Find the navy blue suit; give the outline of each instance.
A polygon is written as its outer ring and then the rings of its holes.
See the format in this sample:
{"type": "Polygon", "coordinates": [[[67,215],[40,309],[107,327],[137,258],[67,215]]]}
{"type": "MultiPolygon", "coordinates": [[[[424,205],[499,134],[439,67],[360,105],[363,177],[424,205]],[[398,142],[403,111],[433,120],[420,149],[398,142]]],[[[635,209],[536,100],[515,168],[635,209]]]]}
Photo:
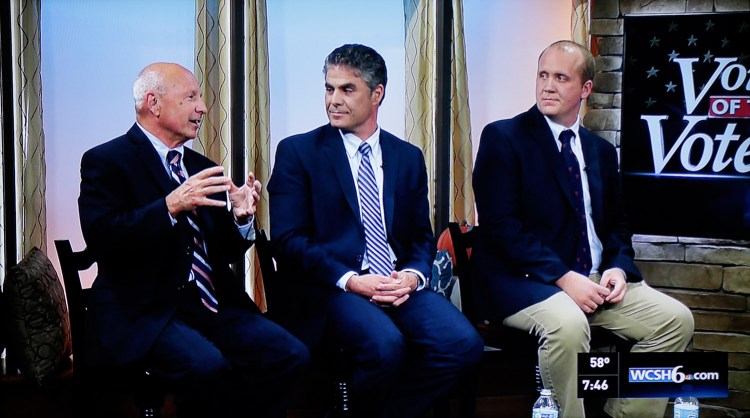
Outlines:
{"type": "MultiPolygon", "coordinates": [[[[269,185],[272,242],[283,282],[279,284],[284,296],[275,308],[269,301],[269,310],[311,347],[316,347],[321,340],[339,345],[352,354],[354,361],[354,401],[368,406],[355,412],[356,416],[415,416],[425,410],[433,400],[452,385],[459,374],[478,361],[482,348],[480,338],[458,310],[446,299],[429,290],[413,292],[404,304],[395,308],[379,308],[362,296],[340,290],[335,283],[348,271],[361,272],[366,246],[357,195],[357,189],[339,130],[327,124],[312,131],[285,139],[278,146],[273,173],[269,185]]],[[[430,224],[425,162],[419,149],[382,130],[379,139],[382,152],[383,184],[383,209],[388,241],[396,256],[396,270],[413,269],[429,278],[435,253],[434,238],[430,224]]]]}
{"type": "MultiPolygon", "coordinates": [[[[92,287],[87,327],[87,360],[93,365],[125,365],[143,361],[177,383],[178,392],[185,395],[175,400],[191,407],[180,415],[207,413],[231,416],[231,391],[239,391],[238,395],[251,396],[255,393],[273,409],[283,408],[284,389],[292,384],[299,368],[307,361],[307,351],[303,345],[280,327],[265,319],[244,290],[243,280],[230,270],[229,263],[239,261],[252,243],[241,236],[230,212],[224,207],[199,207],[197,211],[219,304],[219,315],[202,308],[194,282],[188,282],[194,243],[185,214],[180,214],[173,226],[164,198],[176,187],[155,149],[138,126],[134,125],[126,134],[87,151],[82,157],[79,208],[83,235],[97,262],[98,275],[92,287]],[[217,388],[209,405],[193,405],[202,395],[195,394],[193,385],[207,381],[217,388]],[[274,388],[265,393],[261,383],[274,388]]],[[[216,164],[185,146],[183,160],[188,173],[194,174],[216,164]]],[[[225,194],[211,196],[225,201],[225,194]]]]}
{"type": "MultiPolygon", "coordinates": [[[[473,175],[473,183],[480,225],[480,239],[471,253],[478,280],[477,296],[486,316],[491,319],[501,319],[548,298],[561,290],[554,282],[573,268],[576,252],[574,240],[578,226],[574,212],[573,196],[562,158],[544,117],[535,106],[511,119],[497,121],[487,125],[482,133],[473,175]]],[[[602,261],[599,272],[615,267],[625,270],[629,282],[643,280],[633,261],[634,254],[623,210],[616,151],[611,144],[582,127],[579,131],[586,166],[595,230],[603,245],[602,261]]]]}

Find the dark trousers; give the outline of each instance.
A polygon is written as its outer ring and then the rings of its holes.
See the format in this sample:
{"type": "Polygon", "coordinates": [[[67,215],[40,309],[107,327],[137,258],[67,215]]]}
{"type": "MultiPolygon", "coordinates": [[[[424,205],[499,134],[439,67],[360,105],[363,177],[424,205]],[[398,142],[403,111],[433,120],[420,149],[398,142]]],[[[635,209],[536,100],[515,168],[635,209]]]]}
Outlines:
{"type": "Polygon", "coordinates": [[[481,358],[483,350],[483,342],[470,323],[447,299],[429,290],[412,293],[406,303],[398,307],[382,308],[355,294],[344,292],[335,292],[325,305],[327,322],[324,338],[326,344],[334,343],[351,356],[353,371],[351,394],[353,412],[352,416],[402,418],[416,417],[426,411],[434,400],[450,389],[463,374],[471,371],[481,358]]]}
{"type": "Polygon", "coordinates": [[[259,417],[277,418],[284,416],[290,392],[310,359],[306,346],[282,328],[256,312],[243,308],[219,305],[219,313],[213,313],[203,306],[194,285],[190,285],[181,292],[180,308],[176,316],[158,338],[149,357],[155,372],[174,383],[176,389],[175,402],[180,417],[259,417]]]}

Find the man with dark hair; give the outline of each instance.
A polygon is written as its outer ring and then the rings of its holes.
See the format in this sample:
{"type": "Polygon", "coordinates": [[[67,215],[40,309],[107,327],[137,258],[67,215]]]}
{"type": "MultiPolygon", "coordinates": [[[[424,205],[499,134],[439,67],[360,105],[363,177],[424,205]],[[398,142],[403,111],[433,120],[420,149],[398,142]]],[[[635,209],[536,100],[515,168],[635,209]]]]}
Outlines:
{"type": "Polygon", "coordinates": [[[452,386],[460,375],[479,361],[483,348],[481,339],[471,325],[447,299],[426,288],[436,251],[429,216],[426,168],[421,150],[380,129],[377,122],[377,113],[384,96],[387,79],[386,66],[381,56],[371,48],[360,45],[345,45],[334,50],[325,61],[325,104],[330,123],[309,132],[284,139],[278,146],[273,173],[269,184],[271,227],[275,253],[286,290],[283,305],[276,312],[286,318],[283,322],[313,349],[321,343],[341,348],[353,366],[352,387],[353,417],[415,417],[425,411],[433,401],[452,386]]]}
{"type": "Polygon", "coordinates": [[[182,66],[170,63],[154,63],[144,68],[133,85],[137,121],[126,134],[88,150],[82,157],[79,209],[83,235],[99,266],[89,300],[86,361],[95,366],[145,365],[173,384],[179,417],[255,417],[278,418],[285,416],[288,394],[310,357],[305,346],[281,327],[264,318],[244,290],[243,279],[232,274],[230,263],[240,260],[254,240],[253,222],[260,184],[250,172],[244,185],[237,187],[221,167],[184,145],[198,133],[201,119],[207,111],[194,75],[182,66]]]}
{"type": "MultiPolygon", "coordinates": [[[[473,183],[480,223],[480,238],[472,252],[480,296],[487,318],[501,320],[505,325],[528,331],[540,338],[539,363],[544,387],[554,389],[563,417],[584,418],[583,401],[577,397],[576,376],[577,353],[589,351],[590,325],[601,326],[635,342],[631,352],[684,351],[692,336],[694,323],[689,309],[679,302],[649,287],[644,281],[634,262],[634,252],[622,205],[616,150],[611,144],[580,126],[579,109],[582,101],[591,95],[595,62],[587,49],[571,41],[559,41],[546,48],[539,57],[536,81],[536,106],[513,118],[490,123],[483,130],[473,176],[473,183]]],[[[663,417],[668,399],[609,399],[604,410],[613,417],[663,417]]]]}

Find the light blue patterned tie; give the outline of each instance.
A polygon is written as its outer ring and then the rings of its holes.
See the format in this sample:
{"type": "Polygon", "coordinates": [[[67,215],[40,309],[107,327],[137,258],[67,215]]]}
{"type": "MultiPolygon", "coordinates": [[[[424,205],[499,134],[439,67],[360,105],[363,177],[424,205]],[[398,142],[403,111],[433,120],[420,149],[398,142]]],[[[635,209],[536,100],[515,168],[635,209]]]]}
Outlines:
{"type": "MultiPolygon", "coordinates": [[[[218,312],[218,302],[214,294],[215,290],[210,276],[212,271],[208,261],[201,230],[198,224],[197,215],[193,212],[187,212],[187,219],[191,227],[194,243],[194,249],[192,258],[191,277],[195,281],[200,293],[201,300],[205,307],[213,312],[218,312]]],[[[186,181],[186,177],[181,168],[180,161],[181,155],[178,151],[170,150],[167,155],[167,159],[173,179],[177,184],[181,184],[186,181]]]]}
{"type": "Polygon", "coordinates": [[[387,240],[383,226],[378,189],[373,169],[370,160],[371,146],[364,142],[358,148],[362,156],[359,167],[357,180],[361,205],[362,220],[365,231],[367,257],[370,267],[370,272],[386,276],[390,275],[393,268],[390,257],[387,240]]]}

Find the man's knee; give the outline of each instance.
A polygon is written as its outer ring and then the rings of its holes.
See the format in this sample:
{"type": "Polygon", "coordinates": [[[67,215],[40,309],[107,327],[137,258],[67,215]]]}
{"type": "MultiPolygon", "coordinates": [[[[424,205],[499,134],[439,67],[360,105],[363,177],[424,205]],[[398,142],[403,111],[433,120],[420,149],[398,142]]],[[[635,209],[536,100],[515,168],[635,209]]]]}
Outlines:
{"type": "Polygon", "coordinates": [[[586,351],[589,346],[590,336],[591,332],[589,323],[584,314],[580,311],[580,315],[576,314],[561,318],[558,323],[548,329],[544,336],[549,343],[569,351],[580,352],[586,351]]]}
{"type": "Polygon", "coordinates": [[[673,309],[674,325],[674,331],[686,345],[689,342],[693,335],[695,326],[693,314],[688,307],[680,303],[677,308],[673,309]]]}
{"type": "Polygon", "coordinates": [[[215,351],[207,352],[203,355],[199,357],[192,357],[191,364],[189,370],[193,377],[197,380],[203,382],[217,381],[225,378],[231,373],[232,367],[226,358],[222,356],[220,352],[217,350],[215,351]]]}
{"type": "Polygon", "coordinates": [[[282,362],[287,365],[286,366],[287,371],[291,373],[296,373],[306,368],[310,361],[310,354],[307,346],[303,343],[296,339],[290,339],[290,341],[286,348],[286,360],[282,362]]]}
{"type": "Polygon", "coordinates": [[[450,335],[448,335],[445,341],[436,345],[435,348],[441,356],[451,358],[455,363],[467,367],[475,366],[481,360],[484,350],[484,341],[474,329],[471,325],[467,324],[466,326],[456,327],[450,335]]]}
{"type": "Polygon", "coordinates": [[[405,341],[403,335],[395,330],[380,330],[370,334],[369,338],[362,343],[360,352],[354,355],[366,368],[372,369],[395,370],[400,367],[405,355],[405,341]]]}

